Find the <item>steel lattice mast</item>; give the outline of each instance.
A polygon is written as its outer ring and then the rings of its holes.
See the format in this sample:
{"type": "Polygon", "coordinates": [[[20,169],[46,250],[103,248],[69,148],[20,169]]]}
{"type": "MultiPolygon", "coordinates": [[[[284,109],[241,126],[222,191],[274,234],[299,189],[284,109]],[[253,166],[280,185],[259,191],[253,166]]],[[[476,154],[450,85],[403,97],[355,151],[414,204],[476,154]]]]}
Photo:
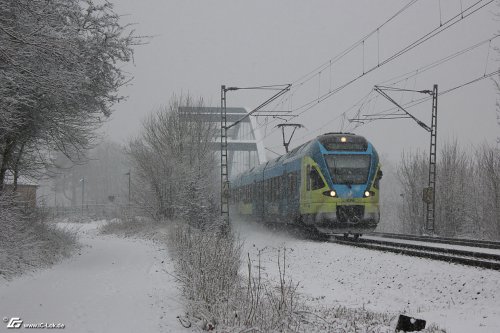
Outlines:
{"type": "Polygon", "coordinates": [[[436,201],[435,197],[436,183],[436,176],[437,170],[436,166],[437,156],[437,109],[438,85],[435,84],[432,91],[428,90],[415,91],[415,90],[402,89],[391,87],[375,86],[374,90],[381,94],[384,97],[395,105],[406,114],[409,118],[413,119],[416,123],[430,133],[429,171],[428,176],[428,187],[423,189],[423,200],[426,205],[425,226],[427,230],[434,230],[435,226],[435,211],[436,201]],[[432,95],[432,106],[431,127],[428,126],[410,113],[386,93],[385,90],[396,91],[413,91],[432,95]]]}
{"type": "Polygon", "coordinates": [[[432,97],[432,112],[430,132],[430,144],[429,167],[429,171],[428,188],[432,189],[428,191],[431,191],[430,197],[426,202],[427,207],[426,216],[426,226],[428,230],[434,230],[435,226],[435,204],[436,200],[435,196],[436,184],[436,174],[437,138],[437,107],[438,87],[436,84],[433,86],[432,97]]]}

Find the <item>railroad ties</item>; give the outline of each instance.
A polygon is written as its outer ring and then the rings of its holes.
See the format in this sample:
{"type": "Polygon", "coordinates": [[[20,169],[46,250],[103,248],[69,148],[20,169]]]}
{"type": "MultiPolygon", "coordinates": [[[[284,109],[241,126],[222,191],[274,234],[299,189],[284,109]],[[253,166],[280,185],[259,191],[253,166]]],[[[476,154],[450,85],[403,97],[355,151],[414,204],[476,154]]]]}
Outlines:
{"type": "Polygon", "coordinates": [[[479,241],[471,240],[444,238],[426,237],[403,235],[375,233],[357,240],[349,240],[339,236],[333,236],[332,240],[336,243],[376,250],[381,251],[387,251],[412,256],[437,260],[489,269],[500,270],[500,251],[495,251],[500,248],[500,242],[479,241]],[[480,251],[479,248],[486,249],[491,249],[491,251],[484,250],[480,251]],[[392,240],[382,239],[385,237],[392,240]],[[425,244],[426,242],[431,244],[425,244]]]}

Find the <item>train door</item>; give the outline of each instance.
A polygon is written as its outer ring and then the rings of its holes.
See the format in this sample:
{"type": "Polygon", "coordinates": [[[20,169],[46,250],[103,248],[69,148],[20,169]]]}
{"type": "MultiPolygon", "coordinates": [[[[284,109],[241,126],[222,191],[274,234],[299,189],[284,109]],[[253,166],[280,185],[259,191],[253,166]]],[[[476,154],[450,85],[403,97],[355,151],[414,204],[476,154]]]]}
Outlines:
{"type": "Polygon", "coordinates": [[[311,198],[312,200],[311,191],[311,183],[310,176],[311,168],[311,164],[306,163],[303,165],[301,179],[302,179],[301,186],[301,194],[300,198],[301,206],[301,214],[311,214],[311,198]]]}
{"type": "Polygon", "coordinates": [[[302,175],[301,204],[301,214],[311,217],[318,213],[321,207],[322,203],[324,199],[321,190],[325,187],[325,183],[322,178],[319,171],[316,166],[311,163],[306,163],[303,169],[302,175]]]}

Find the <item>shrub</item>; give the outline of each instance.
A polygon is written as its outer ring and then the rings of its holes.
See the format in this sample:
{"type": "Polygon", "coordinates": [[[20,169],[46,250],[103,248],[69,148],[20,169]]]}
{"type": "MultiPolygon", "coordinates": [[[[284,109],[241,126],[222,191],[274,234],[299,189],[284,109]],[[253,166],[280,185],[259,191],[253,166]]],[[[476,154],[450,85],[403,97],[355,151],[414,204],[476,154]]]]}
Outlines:
{"type": "Polygon", "coordinates": [[[35,211],[26,211],[16,203],[15,196],[9,193],[3,192],[0,196],[0,224],[2,228],[0,235],[0,276],[9,279],[28,270],[34,270],[41,267],[46,267],[53,264],[61,258],[70,255],[77,243],[76,233],[66,230],[60,229],[53,225],[49,225],[43,221],[43,216],[38,215],[35,211]]]}

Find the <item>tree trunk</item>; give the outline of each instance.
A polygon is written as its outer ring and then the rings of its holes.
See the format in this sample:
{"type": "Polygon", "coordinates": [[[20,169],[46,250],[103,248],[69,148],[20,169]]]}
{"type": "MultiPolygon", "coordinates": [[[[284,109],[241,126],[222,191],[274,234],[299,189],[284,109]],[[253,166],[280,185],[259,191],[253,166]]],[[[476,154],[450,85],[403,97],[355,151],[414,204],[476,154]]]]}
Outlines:
{"type": "Polygon", "coordinates": [[[8,169],[9,163],[12,157],[12,153],[15,145],[15,140],[14,140],[9,139],[5,140],[5,147],[2,152],[2,156],[0,168],[0,192],[2,192],[4,188],[6,174],[8,169]]]}
{"type": "Polygon", "coordinates": [[[13,191],[16,191],[17,189],[18,183],[19,171],[20,163],[25,146],[26,142],[23,142],[20,147],[19,150],[17,157],[14,164],[13,173],[13,191]]]}

